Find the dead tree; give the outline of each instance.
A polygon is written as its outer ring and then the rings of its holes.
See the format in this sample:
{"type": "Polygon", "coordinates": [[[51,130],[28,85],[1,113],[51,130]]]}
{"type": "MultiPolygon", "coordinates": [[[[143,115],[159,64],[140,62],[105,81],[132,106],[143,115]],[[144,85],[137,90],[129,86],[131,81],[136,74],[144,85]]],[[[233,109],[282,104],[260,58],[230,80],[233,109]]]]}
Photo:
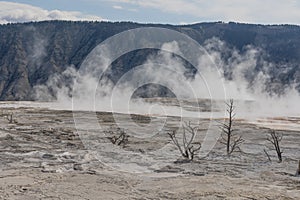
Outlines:
{"type": "Polygon", "coordinates": [[[294,176],[299,177],[300,175],[300,161],[299,159],[298,168],[296,172],[296,175],[294,176]]]}
{"type": "Polygon", "coordinates": [[[271,162],[271,158],[269,154],[266,149],[264,149],[264,153],[265,153],[269,161],[271,162]]]}
{"type": "Polygon", "coordinates": [[[222,132],[221,137],[222,137],[220,142],[225,145],[226,145],[226,152],[229,157],[234,151],[240,151],[240,146],[244,141],[241,136],[237,136],[234,132],[233,126],[235,114],[234,112],[235,106],[234,108],[234,103],[233,99],[230,99],[230,100],[228,103],[226,102],[228,117],[227,121],[226,121],[223,123],[221,123],[220,128],[222,132]]]}
{"type": "Polygon", "coordinates": [[[12,113],[1,113],[0,116],[6,118],[6,120],[7,120],[9,124],[17,123],[17,120],[14,119],[14,114],[12,113]]]}
{"type": "Polygon", "coordinates": [[[124,129],[118,128],[115,131],[111,130],[105,131],[105,133],[111,135],[111,136],[107,138],[112,142],[110,143],[120,146],[122,145],[123,147],[129,142],[128,137],[129,139],[129,134],[128,136],[124,129]]]}
{"type": "Polygon", "coordinates": [[[9,123],[12,124],[14,122],[13,117],[13,113],[9,113],[11,114],[7,114],[6,117],[9,123]]]}
{"type": "Polygon", "coordinates": [[[174,131],[168,134],[173,142],[176,146],[180,152],[181,155],[185,158],[189,160],[193,160],[194,158],[195,153],[200,150],[201,146],[201,143],[199,142],[193,142],[195,138],[198,128],[199,127],[192,127],[191,122],[186,123],[185,121],[183,126],[182,140],[182,144],[179,143],[177,137],[176,138],[177,131],[174,131]],[[190,136],[189,138],[187,135],[188,133],[190,136]],[[198,145],[197,146],[197,147],[194,146],[198,145]]]}
{"type": "Polygon", "coordinates": [[[283,152],[281,150],[280,143],[283,137],[283,135],[276,132],[274,131],[276,130],[271,130],[270,135],[267,139],[273,146],[273,147],[277,154],[278,160],[281,164],[282,160],[282,154],[283,152]]]}

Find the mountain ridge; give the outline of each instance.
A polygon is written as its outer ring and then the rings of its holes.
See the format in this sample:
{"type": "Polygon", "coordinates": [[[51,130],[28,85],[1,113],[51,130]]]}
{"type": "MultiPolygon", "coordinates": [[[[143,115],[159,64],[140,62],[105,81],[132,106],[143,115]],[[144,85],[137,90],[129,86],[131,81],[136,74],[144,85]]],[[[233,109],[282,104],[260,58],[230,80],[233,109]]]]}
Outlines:
{"type": "MultiPolygon", "coordinates": [[[[211,22],[182,25],[158,24],[143,24],[131,22],[84,22],[62,21],[43,21],[41,22],[35,22],[19,23],[0,25],[0,100],[34,100],[33,87],[40,84],[45,84],[54,73],[62,73],[67,67],[72,66],[78,69],[80,65],[89,52],[100,43],[109,37],[126,30],[143,27],[156,27],[169,28],[186,34],[198,42],[202,45],[209,39],[215,37],[225,42],[231,47],[243,51],[249,45],[263,49],[267,53],[263,58],[275,64],[270,71],[271,80],[275,83],[279,83],[284,86],[296,83],[297,89],[300,90],[300,26],[294,25],[268,25],[244,24],[232,22],[227,23],[219,22],[211,22]]],[[[148,54],[138,53],[132,55],[133,59],[124,58],[125,62],[115,62],[121,66],[115,66],[125,72],[124,66],[134,66],[134,62],[139,63],[145,60],[148,54]],[[133,60],[133,63],[128,63],[133,60]]]]}

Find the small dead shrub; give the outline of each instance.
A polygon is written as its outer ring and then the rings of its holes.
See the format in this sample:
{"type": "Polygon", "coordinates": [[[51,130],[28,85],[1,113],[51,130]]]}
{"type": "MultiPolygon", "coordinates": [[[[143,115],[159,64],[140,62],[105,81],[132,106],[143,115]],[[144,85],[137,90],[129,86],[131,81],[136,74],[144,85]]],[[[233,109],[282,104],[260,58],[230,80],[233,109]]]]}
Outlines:
{"type": "Polygon", "coordinates": [[[125,131],[125,130],[118,127],[117,128],[111,127],[109,130],[105,131],[105,134],[110,136],[108,138],[111,142],[111,143],[115,145],[124,147],[127,143],[128,145],[129,139],[128,141],[129,136],[125,131]]]}
{"type": "MultiPolygon", "coordinates": [[[[271,130],[270,134],[267,139],[272,145],[273,149],[274,150],[276,151],[279,163],[283,162],[282,161],[282,153],[283,153],[280,146],[280,143],[283,137],[283,135],[279,133],[278,134],[275,130],[271,130]]],[[[271,160],[269,156],[268,158],[270,160],[271,160]]],[[[265,153],[267,154],[266,150],[265,153]]]]}
{"type": "Polygon", "coordinates": [[[176,136],[177,135],[177,131],[173,131],[170,133],[168,133],[168,134],[173,142],[176,146],[180,152],[181,155],[185,158],[189,160],[193,160],[194,158],[195,153],[200,150],[201,146],[201,143],[199,142],[194,142],[195,137],[198,129],[198,127],[192,127],[191,122],[184,122],[183,128],[182,139],[182,143],[179,143],[179,142],[176,136]]]}

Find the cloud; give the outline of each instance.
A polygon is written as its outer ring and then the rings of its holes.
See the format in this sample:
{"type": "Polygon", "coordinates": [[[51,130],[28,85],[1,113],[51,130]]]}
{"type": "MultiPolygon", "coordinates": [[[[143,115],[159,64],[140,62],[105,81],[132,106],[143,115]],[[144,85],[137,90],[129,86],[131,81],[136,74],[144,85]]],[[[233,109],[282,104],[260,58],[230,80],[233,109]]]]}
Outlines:
{"type": "Polygon", "coordinates": [[[119,5],[115,5],[111,7],[117,10],[123,10],[128,11],[135,12],[139,11],[137,9],[129,8],[125,8],[119,5]]]}
{"type": "Polygon", "coordinates": [[[47,20],[61,20],[84,21],[101,21],[106,20],[98,16],[88,15],[86,15],[80,12],[76,11],[71,11],[51,10],[47,10],[37,7],[26,4],[8,2],[4,1],[0,1],[0,24],[12,23],[19,22],[40,21],[47,20]]]}
{"type": "Polygon", "coordinates": [[[123,10],[123,7],[122,6],[114,5],[113,8],[119,10],[123,10]]]}
{"type": "Polygon", "coordinates": [[[300,4],[293,0],[267,0],[263,1],[259,0],[244,1],[238,0],[209,0],[211,1],[203,0],[150,0],[145,1],[135,0],[112,0],[115,2],[133,5],[145,8],[157,9],[169,13],[192,16],[204,20],[211,20],[234,21],[254,23],[278,23],[276,24],[287,23],[300,24],[300,4]]]}

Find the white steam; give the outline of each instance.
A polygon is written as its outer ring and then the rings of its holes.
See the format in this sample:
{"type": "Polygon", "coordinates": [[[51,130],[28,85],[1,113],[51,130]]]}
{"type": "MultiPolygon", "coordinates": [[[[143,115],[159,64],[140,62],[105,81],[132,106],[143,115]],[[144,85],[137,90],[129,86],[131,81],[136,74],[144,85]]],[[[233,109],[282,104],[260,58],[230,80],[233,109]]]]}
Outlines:
{"type": "Polygon", "coordinates": [[[141,100],[137,101],[126,101],[138,87],[140,82],[159,83],[171,90],[178,99],[208,99],[224,101],[230,98],[237,99],[237,112],[239,117],[246,118],[272,116],[300,116],[299,93],[293,85],[284,89],[284,95],[271,95],[266,90],[272,83],[268,71],[273,64],[262,60],[260,55],[264,53],[261,49],[255,48],[251,46],[247,46],[243,52],[230,48],[223,42],[216,38],[213,38],[206,41],[204,47],[208,54],[204,54],[200,56],[196,68],[200,69],[193,78],[184,75],[190,73],[180,58],[176,57],[165,51],[170,51],[179,54],[181,50],[176,42],[166,43],[160,48],[163,50],[156,55],[149,56],[144,65],[137,66],[122,76],[119,81],[115,84],[107,77],[94,77],[94,70],[104,70],[107,63],[111,63],[108,55],[102,56],[99,60],[96,69],[92,66],[86,67],[86,71],[79,73],[72,65],[61,74],[50,77],[46,85],[35,86],[37,100],[51,100],[56,99],[65,109],[71,109],[71,104],[72,98],[80,98],[81,107],[76,109],[122,112],[127,112],[130,106],[130,112],[143,114],[180,115],[185,114],[189,116],[197,116],[195,113],[180,109],[177,107],[165,107],[161,110],[154,106],[141,100]],[[86,99],[87,94],[95,94],[95,99],[86,99]],[[77,90],[77,94],[72,94],[72,87],[76,84],[77,90]],[[222,80],[224,85],[217,85],[215,80],[222,80]],[[261,66],[259,72],[256,68],[259,61],[261,66]],[[226,73],[229,74],[229,79],[224,77],[226,73]],[[215,70],[217,65],[218,72],[215,70]],[[226,96],[224,96],[224,88],[226,96]],[[152,108],[156,108],[154,112],[152,108]]]}

